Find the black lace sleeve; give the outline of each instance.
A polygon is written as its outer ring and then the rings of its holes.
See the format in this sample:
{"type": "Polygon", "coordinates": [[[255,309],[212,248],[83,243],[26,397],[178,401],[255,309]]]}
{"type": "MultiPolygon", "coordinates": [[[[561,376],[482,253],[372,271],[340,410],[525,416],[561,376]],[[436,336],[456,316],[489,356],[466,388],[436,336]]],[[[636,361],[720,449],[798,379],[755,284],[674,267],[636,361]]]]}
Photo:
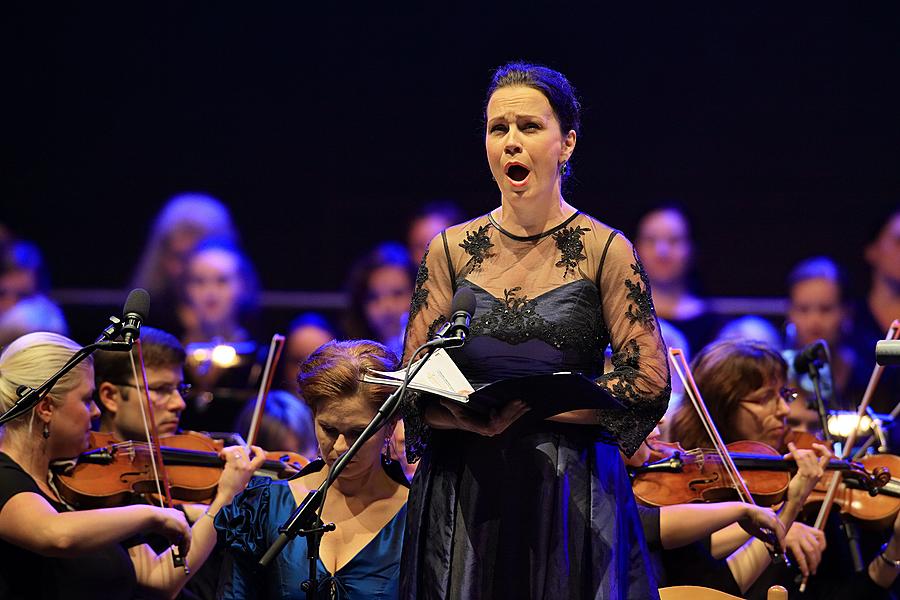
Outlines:
{"type": "MultiPolygon", "coordinates": [[[[435,331],[446,321],[452,302],[452,284],[448,259],[443,235],[439,234],[432,240],[419,268],[410,308],[409,317],[404,343],[403,366],[407,364],[416,348],[433,336],[435,331]]],[[[405,429],[407,458],[409,462],[416,462],[421,456],[427,444],[429,434],[417,393],[409,392],[401,409],[405,429]]]]}
{"type": "Polygon", "coordinates": [[[611,338],[613,370],[598,378],[598,383],[627,406],[625,410],[600,411],[600,422],[617,440],[622,451],[629,456],[634,453],[665,412],[670,394],[670,378],[666,353],[652,301],[649,282],[642,265],[630,242],[617,232],[613,232],[607,243],[598,273],[598,286],[601,292],[603,318],[611,338]]]}

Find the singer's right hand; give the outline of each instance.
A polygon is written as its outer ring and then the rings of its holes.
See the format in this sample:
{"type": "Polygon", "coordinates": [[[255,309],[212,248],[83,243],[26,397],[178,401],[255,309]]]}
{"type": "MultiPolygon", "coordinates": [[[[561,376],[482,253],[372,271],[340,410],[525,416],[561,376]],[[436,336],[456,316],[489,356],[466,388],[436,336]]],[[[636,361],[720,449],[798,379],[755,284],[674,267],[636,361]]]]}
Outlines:
{"type": "Polygon", "coordinates": [[[450,412],[454,419],[454,428],[473,432],[486,436],[495,436],[503,432],[514,422],[531,409],[525,403],[519,400],[515,400],[508,403],[499,411],[494,410],[486,417],[475,415],[457,403],[449,400],[441,400],[442,406],[450,412]]]}

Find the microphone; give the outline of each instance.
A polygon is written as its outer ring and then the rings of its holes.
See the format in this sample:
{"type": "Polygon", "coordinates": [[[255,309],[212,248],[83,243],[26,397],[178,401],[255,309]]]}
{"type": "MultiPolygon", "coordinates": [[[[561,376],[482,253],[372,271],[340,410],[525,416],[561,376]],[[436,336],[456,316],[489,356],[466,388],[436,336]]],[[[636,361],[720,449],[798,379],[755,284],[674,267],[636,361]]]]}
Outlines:
{"type": "Polygon", "coordinates": [[[450,320],[444,324],[432,341],[434,345],[446,348],[462,347],[469,332],[469,328],[472,316],[476,309],[476,301],[473,291],[467,287],[462,287],[455,294],[452,301],[452,314],[450,320]]]}
{"type": "Polygon", "coordinates": [[[875,355],[877,364],[884,366],[895,366],[900,365],[900,340],[881,340],[876,343],[875,355]]]}
{"type": "Polygon", "coordinates": [[[149,292],[141,288],[136,288],[130,292],[125,302],[123,310],[122,334],[124,342],[130,344],[140,336],[140,327],[149,314],[150,300],[149,292]]]}
{"type": "Polygon", "coordinates": [[[793,363],[794,370],[799,374],[804,373],[808,373],[811,367],[819,360],[820,356],[824,354],[827,356],[827,344],[824,340],[820,339],[804,347],[795,357],[793,363]]]}

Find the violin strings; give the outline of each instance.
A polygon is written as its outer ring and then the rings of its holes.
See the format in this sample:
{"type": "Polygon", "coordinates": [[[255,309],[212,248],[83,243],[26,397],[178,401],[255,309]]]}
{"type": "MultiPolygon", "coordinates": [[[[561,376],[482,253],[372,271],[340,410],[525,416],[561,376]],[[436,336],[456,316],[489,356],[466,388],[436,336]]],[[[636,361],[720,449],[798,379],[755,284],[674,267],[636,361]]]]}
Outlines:
{"type": "MultiPolygon", "coordinates": [[[[139,404],[145,435],[149,441],[151,438],[148,421],[145,409],[145,399],[141,385],[135,385],[139,396],[139,404]]],[[[155,483],[159,500],[160,508],[165,508],[165,499],[160,482],[160,477],[157,468],[155,460],[151,460],[151,464],[155,483]]],[[[137,384],[139,383],[137,368],[134,356],[134,348],[129,353],[130,362],[135,382],[137,384]]]]}

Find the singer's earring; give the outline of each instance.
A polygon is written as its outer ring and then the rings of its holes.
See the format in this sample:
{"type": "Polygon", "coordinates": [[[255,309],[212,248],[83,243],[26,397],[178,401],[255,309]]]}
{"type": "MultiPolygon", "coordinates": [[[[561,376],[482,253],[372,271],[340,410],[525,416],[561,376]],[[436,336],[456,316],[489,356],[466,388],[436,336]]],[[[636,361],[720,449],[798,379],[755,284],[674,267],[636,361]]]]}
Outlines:
{"type": "Polygon", "coordinates": [[[385,441],[382,454],[383,458],[383,462],[388,465],[392,463],[393,459],[391,458],[390,447],[390,436],[385,437],[385,441]]]}
{"type": "Polygon", "coordinates": [[[50,432],[49,423],[45,423],[42,432],[42,436],[45,440],[49,438],[50,436],[50,432]]]}
{"type": "Polygon", "coordinates": [[[564,175],[566,174],[567,166],[567,161],[564,162],[560,164],[559,173],[560,175],[564,175]]]}

